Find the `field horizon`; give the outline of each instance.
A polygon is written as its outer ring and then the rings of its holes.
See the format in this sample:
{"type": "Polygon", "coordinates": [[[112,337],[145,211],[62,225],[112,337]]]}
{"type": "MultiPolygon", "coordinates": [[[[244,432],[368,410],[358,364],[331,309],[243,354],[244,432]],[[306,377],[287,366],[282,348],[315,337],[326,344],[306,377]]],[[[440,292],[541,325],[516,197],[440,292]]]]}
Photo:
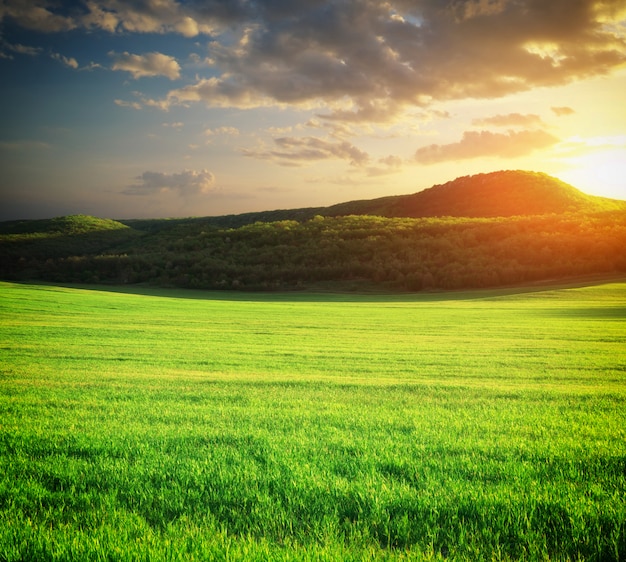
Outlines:
{"type": "Polygon", "coordinates": [[[350,286],[345,284],[323,283],[309,287],[284,290],[221,290],[160,287],[146,283],[122,284],[109,283],[97,284],[65,282],[53,282],[42,280],[8,281],[0,280],[0,283],[13,283],[19,285],[47,286],[63,288],[161,296],[174,295],[178,296],[193,295],[188,298],[224,299],[245,300],[246,296],[259,295],[260,299],[271,295],[284,296],[296,295],[315,297],[329,296],[386,297],[396,296],[401,299],[409,299],[413,296],[419,299],[455,297],[466,295],[470,298],[480,298],[488,296],[502,296],[536,291],[581,288],[626,281],[626,274],[621,272],[614,273],[596,273],[563,277],[485,288],[461,289],[445,289],[435,288],[419,291],[400,291],[373,286],[350,286]]]}

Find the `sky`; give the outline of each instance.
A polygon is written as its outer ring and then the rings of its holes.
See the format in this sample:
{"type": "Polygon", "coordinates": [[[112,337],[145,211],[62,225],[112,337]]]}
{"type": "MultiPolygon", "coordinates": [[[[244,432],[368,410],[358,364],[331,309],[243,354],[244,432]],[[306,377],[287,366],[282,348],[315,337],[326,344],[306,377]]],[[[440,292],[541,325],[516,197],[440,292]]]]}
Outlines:
{"type": "Polygon", "coordinates": [[[80,213],[118,219],[223,215],[265,210],[325,206],[346,201],[412,193],[466,175],[512,169],[546,172],[589,194],[626,199],[626,1],[615,0],[0,0],[0,220],[45,218],[80,213]]]}

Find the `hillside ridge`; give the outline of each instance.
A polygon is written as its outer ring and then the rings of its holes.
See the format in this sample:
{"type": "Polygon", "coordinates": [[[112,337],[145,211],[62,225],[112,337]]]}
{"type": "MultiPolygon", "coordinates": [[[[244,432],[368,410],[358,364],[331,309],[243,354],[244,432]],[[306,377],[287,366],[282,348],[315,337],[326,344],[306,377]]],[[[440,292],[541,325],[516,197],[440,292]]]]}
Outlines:
{"type": "Polygon", "coordinates": [[[519,170],[508,170],[457,177],[443,184],[439,184],[412,194],[343,203],[326,208],[334,215],[354,209],[362,211],[353,214],[375,214],[387,217],[419,218],[443,216],[468,217],[502,217],[573,212],[585,210],[614,210],[626,207],[626,201],[587,195],[573,186],[544,173],[519,170]]]}
{"type": "MultiPolygon", "coordinates": [[[[272,222],[284,220],[307,221],[315,216],[334,217],[357,215],[367,215],[394,218],[460,217],[483,218],[554,214],[585,211],[589,212],[626,209],[626,201],[588,195],[573,186],[544,173],[519,170],[507,170],[459,177],[443,184],[438,184],[413,194],[388,196],[372,199],[347,201],[329,206],[272,210],[229,215],[202,217],[197,218],[218,227],[228,227],[235,228],[256,222],[272,222]]],[[[132,219],[119,221],[132,227],[152,229],[159,226],[160,219],[132,219]]],[[[169,221],[195,220],[191,219],[161,219],[169,221]]]]}
{"type": "Polygon", "coordinates": [[[80,215],[37,221],[0,222],[0,278],[11,280],[41,280],[64,283],[119,284],[137,283],[196,289],[283,290],[319,288],[359,290],[372,288],[398,291],[447,290],[508,286],[588,275],[609,275],[626,273],[626,202],[590,196],[545,174],[526,172],[502,172],[463,177],[415,194],[339,204],[331,207],[275,211],[218,217],[116,221],[80,215]]]}
{"type": "Polygon", "coordinates": [[[411,194],[385,196],[378,198],[346,201],[328,206],[280,209],[223,215],[176,218],[121,219],[115,220],[86,215],[71,215],[45,219],[0,221],[0,234],[21,234],[52,233],[69,235],[90,232],[121,229],[128,227],[143,231],[153,231],[199,221],[218,228],[236,228],[257,222],[273,222],[285,220],[306,221],[316,216],[332,217],[369,215],[390,218],[465,217],[472,218],[485,218],[603,211],[626,210],[626,201],[585,194],[573,186],[544,173],[519,170],[501,171],[462,176],[442,184],[438,184],[411,194]]]}
{"type": "Polygon", "coordinates": [[[128,226],[112,219],[100,218],[89,215],[78,214],[57,217],[50,219],[24,220],[5,221],[0,223],[0,234],[34,234],[43,233],[61,236],[84,234],[92,232],[128,229],[128,226]]]}

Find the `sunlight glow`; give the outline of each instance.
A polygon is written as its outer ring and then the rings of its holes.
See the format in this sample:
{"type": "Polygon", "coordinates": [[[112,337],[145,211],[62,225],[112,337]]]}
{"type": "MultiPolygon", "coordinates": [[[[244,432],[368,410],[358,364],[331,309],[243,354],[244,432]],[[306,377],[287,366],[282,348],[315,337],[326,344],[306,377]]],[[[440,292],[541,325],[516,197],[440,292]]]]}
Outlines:
{"type": "Polygon", "coordinates": [[[562,60],[564,60],[566,57],[560,53],[559,45],[551,42],[533,42],[525,44],[524,48],[528,53],[539,56],[543,59],[551,59],[553,66],[559,66],[562,60]]]}
{"type": "Polygon", "coordinates": [[[589,194],[626,200],[626,147],[589,152],[564,158],[560,161],[568,165],[567,169],[560,173],[556,174],[559,178],[589,194]]]}

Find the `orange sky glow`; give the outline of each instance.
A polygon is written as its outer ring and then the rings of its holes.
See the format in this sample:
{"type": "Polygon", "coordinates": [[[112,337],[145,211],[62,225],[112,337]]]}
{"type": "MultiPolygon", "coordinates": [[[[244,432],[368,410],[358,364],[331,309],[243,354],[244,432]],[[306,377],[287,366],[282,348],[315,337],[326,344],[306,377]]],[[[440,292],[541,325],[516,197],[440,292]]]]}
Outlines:
{"type": "Polygon", "coordinates": [[[297,3],[262,0],[183,2],[179,0],[102,0],[58,2],[43,0],[5,0],[0,7],[0,186],[0,220],[84,213],[115,218],[219,215],[273,209],[328,205],[344,201],[415,192],[460,176],[506,169],[522,169],[548,173],[590,194],[626,200],[626,6],[622,0],[451,0],[305,0],[297,3]]]}

